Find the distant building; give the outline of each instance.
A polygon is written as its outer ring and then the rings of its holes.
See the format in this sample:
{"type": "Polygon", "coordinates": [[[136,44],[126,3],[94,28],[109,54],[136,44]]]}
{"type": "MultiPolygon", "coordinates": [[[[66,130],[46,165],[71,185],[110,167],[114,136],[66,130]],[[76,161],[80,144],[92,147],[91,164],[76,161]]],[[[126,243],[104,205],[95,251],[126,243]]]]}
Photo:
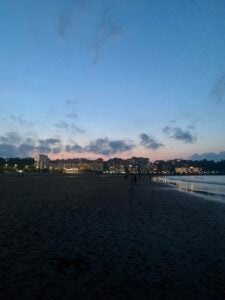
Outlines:
{"type": "Polygon", "coordinates": [[[63,159],[49,160],[47,156],[42,154],[38,154],[35,158],[36,166],[37,169],[49,169],[53,171],[58,171],[66,173],[72,173],[95,172],[102,172],[116,174],[124,174],[128,172],[131,173],[140,173],[144,174],[149,172],[149,159],[142,157],[133,157],[129,159],[114,158],[107,161],[103,161],[103,159],[99,158],[95,160],[91,160],[83,158],[63,159]]]}
{"type": "Polygon", "coordinates": [[[149,165],[149,172],[153,174],[156,174],[158,171],[157,165],[155,165],[155,164],[150,162],[149,165]]]}
{"type": "Polygon", "coordinates": [[[148,158],[140,157],[133,157],[131,158],[126,160],[125,163],[127,167],[129,173],[148,173],[149,171],[149,160],[148,158]]]}
{"type": "Polygon", "coordinates": [[[35,158],[36,168],[39,169],[48,169],[49,167],[49,159],[47,155],[41,154],[37,154],[35,158]]]}
{"type": "Polygon", "coordinates": [[[100,158],[96,160],[90,160],[82,158],[76,158],[72,159],[52,160],[49,163],[51,170],[60,170],[64,172],[65,173],[75,173],[92,171],[95,172],[103,172],[103,159],[100,158]]]}
{"type": "Polygon", "coordinates": [[[202,168],[196,167],[177,167],[176,169],[175,167],[175,172],[178,174],[201,174],[202,172],[202,168]]]}

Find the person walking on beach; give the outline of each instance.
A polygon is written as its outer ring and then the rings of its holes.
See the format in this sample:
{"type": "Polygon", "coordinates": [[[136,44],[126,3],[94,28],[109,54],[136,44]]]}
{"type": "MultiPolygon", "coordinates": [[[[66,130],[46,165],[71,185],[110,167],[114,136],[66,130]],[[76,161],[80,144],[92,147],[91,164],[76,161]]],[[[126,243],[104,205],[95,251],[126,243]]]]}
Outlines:
{"type": "Polygon", "coordinates": [[[134,184],[138,183],[137,182],[137,178],[136,173],[133,178],[134,184]]]}
{"type": "Polygon", "coordinates": [[[150,185],[152,182],[152,176],[150,174],[149,179],[150,185]]]}

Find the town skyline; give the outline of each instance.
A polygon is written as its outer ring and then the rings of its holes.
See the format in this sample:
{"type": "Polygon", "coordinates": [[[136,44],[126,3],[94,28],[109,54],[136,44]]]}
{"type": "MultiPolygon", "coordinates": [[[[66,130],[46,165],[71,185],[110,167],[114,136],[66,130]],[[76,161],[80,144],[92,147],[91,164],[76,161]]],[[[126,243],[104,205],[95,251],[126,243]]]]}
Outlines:
{"type": "Polygon", "coordinates": [[[225,175],[225,160],[217,161],[217,162],[210,160],[187,160],[181,159],[152,161],[146,157],[132,157],[125,159],[119,158],[117,157],[105,160],[101,158],[93,160],[80,157],[81,158],[60,159],[52,160],[46,155],[40,154],[33,158],[12,158],[4,159],[0,157],[0,173],[6,174],[9,173],[13,174],[45,172],[52,173],[62,173],[67,174],[86,173],[93,172],[97,174],[99,173],[114,174],[138,174],[179,175],[192,175],[196,174],[203,175],[225,175]]]}
{"type": "Polygon", "coordinates": [[[35,159],[37,156],[42,155],[48,158],[48,160],[53,161],[57,161],[57,160],[61,161],[66,160],[64,161],[75,160],[86,160],[95,161],[100,160],[105,161],[117,159],[120,160],[129,160],[135,158],[141,158],[148,159],[150,163],[154,163],[158,161],[201,161],[205,160],[209,161],[220,162],[225,161],[224,157],[225,153],[223,152],[217,154],[215,153],[207,153],[207,158],[205,158],[205,155],[196,154],[194,155],[190,158],[176,157],[169,159],[160,159],[152,160],[151,157],[145,156],[128,156],[124,157],[124,158],[118,155],[118,156],[105,157],[103,156],[96,156],[95,158],[91,158],[80,156],[60,157],[61,158],[54,157],[56,158],[50,157],[45,153],[36,153],[32,156],[21,156],[23,157],[17,156],[11,156],[6,157],[0,156],[0,159],[2,159],[6,161],[13,159],[21,159],[19,160],[28,159],[35,159]]]}

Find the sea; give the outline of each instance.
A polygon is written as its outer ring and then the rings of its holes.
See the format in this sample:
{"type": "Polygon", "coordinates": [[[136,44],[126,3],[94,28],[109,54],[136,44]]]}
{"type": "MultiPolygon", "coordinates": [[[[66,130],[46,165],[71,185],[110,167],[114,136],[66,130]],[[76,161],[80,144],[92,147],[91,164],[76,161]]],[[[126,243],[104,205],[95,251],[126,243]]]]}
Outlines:
{"type": "Polygon", "coordinates": [[[195,194],[213,200],[221,201],[225,203],[225,175],[205,175],[197,176],[185,175],[181,175],[179,176],[171,176],[159,177],[158,180],[165,183],[174,185],[179,190],[195,194]]]}

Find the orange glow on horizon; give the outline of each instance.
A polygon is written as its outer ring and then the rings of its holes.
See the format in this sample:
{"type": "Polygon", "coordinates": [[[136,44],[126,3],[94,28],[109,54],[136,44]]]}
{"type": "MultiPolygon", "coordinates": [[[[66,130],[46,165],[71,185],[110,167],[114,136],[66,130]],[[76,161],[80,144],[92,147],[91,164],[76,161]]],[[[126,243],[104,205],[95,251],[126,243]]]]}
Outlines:
{"type": "Polygon", "coordinates": [[[137,157],[144,157],[149,158],[150,161],[153,162],[157,160],[169,160],[181,158],[187,158],[189,154],[170,152],[172,151],[159,151],[157,152],[152,150],[146,151],[147,150],[138,149],[137,151],[118,153],[111,155],[104,155],[87,152],[80,153],[72,152],[61,152],[58,154],[48,154],[49,158],[53,160],[58,159],[65,159],[84,158],[94,160],[100,158],[104,160],[106,160],[117,157],[117,158],[126,159],[136,156],[137,157]]]}

